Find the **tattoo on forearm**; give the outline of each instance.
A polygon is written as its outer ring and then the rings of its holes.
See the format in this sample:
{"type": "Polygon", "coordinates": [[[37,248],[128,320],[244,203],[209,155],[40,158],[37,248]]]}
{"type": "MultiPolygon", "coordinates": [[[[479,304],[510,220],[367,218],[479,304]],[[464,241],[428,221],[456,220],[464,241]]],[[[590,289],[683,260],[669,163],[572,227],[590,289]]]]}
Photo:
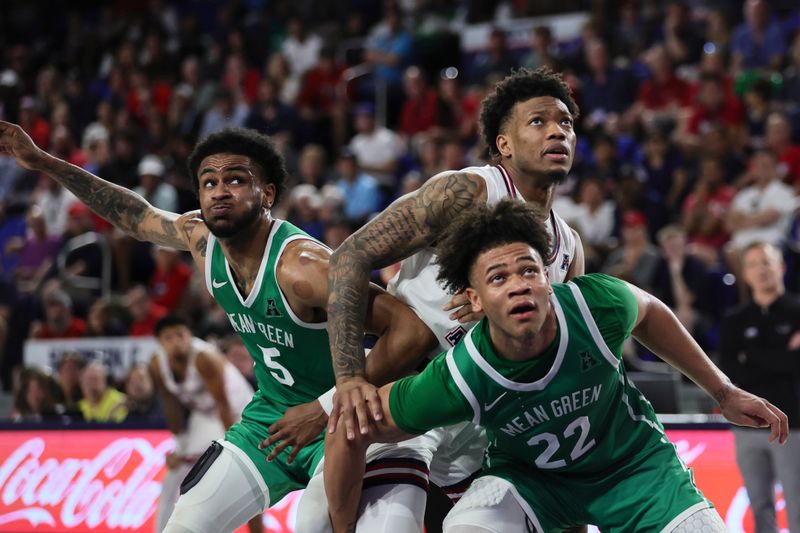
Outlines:
{"type": "Polygon", "coordinates": [[[55,159],[48,161],[43,170],[63,186],[68,189],[96,213],[133,237],[173,247],[183,247],[178,238],[177,232],[172,221],[153,214],[152,207],[139,195],[125,188],[102,179],[76,166],[55,159]],[[149,217],[159,218],[162,231],[153,230],[154,225],[144,225],[149,217]]]}
{"type": "Polygon", "coordinates": [[[335,375],[337,378],[364,375],[365,367],[363,345],[364,323],[367,306],[369,277],[371,270],[387,266],[414,253],[428,245],[458,213],[486,200],[481,177],[464,173],[454,173],[428,182],[415,195],[399,200],[349,238],[331,257],[329,275],[328,328],[335,375]]]}

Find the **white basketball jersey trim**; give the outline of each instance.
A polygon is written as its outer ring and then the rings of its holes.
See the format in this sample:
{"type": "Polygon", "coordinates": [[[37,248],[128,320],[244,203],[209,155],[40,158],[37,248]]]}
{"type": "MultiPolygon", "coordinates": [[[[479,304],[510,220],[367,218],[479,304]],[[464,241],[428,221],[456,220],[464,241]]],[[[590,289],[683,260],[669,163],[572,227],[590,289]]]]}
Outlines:
{"type": "Polygon", "coordinates": [[[595,321],[579,288],[572,282],[567,283],[576,301],[582,316],[592,336],[595,343],[600,350],[606,360],[616,369],[619,364],[619,360],[611,351],[600,333],[595,321]]]}
{"type": "Polygon", "coordinates": [[[301,234],[297,234],[286,239],[277,253],[275,267],[273,271],[274,279],[284,305],[292,321],[299,326],[310,329],[325,329],[328,322],[310,323],[302,321],[294,312],[278,282],[277,275],[277,262],[285,250],[286,246],[291,242],[299,240],[309,240],[329,249],[329,248],[313,238],[301,234]]]}
{"type": "Polygon", "coordinates": [[[529,383],[523,383],[510,380],[503,376],[493,368],[479,352],[476,347],[469,333],[464,340],[465,346],[473,362],[489,377],[501,386],[509,390],[526,392],[543,390],[557,374],[564,359],[569,337],[564,314],[559,302],[555,297],[551,295],[550,302],[554,309],[559,323],[560,336],[557,354],[552,366],[546,375],[539,380],[529,383]]]}
{"type": "MultiPolygon", "coordinates": [[[[480,415],[481,413],[480,406],[473,392],[461,374],[455,362],[452,348],[446,353],[446,362],[451,375],[462,394],[472,407],[474,414],[472,422],[477,425],[480,423],[480,415]]],[[[469,340],[470,335],[469,331],[466,336],[469,340]]]]}

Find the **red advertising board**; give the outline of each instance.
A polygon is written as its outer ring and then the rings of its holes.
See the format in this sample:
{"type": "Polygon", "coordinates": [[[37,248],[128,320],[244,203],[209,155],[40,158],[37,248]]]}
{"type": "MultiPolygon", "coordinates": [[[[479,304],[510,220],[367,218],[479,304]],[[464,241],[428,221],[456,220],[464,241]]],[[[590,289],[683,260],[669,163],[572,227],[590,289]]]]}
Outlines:
{"type": "MultiPolygon", "coordinates": [[[[101,531],[152,532],[164,468],[164,456],[174,446],[170,434],[162,430],[45,430],[41,431],[3,431],[0,440],[0,532],[94,532],[101,531]]],[[[717,508],[731,532],[740,533],[754,531],[747,498],[735,462],[733,436],[729,430],[668,430],[682,458],[693,470],[697,484],[717,508]]],[[[264,515],[266,530],[272,533],[292,533],[299,492],[291,494],[264,515]]],[[[780,527],[786,529],[784,503],[779,492],[777,500],[780,527]]]]}

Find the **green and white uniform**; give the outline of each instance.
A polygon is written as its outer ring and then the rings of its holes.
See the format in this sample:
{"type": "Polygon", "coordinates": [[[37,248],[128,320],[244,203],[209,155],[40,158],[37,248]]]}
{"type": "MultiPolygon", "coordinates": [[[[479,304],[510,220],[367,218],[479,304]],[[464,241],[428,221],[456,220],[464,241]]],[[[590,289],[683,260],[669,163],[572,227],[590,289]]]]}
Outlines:
{"type": "Polygon", "coordinates": [[[314,400],[335,385],[330,356],[326,323],[306,323],[295,316],[279,286],[276,277],[277,264],[288,243],[302,239],[313,239],[304,232],[286,221],[275,220],[270,232],[262,262],[252,292],[246,297],[240,294],[223,251],[214,237],[209,235],[206,259],[206,279],[209,291],[226,313],[233,328],[242,339],[255,363],[254,369],[259,388],[243,413],[241,421],[230,428],[224,439],[245,452],[256,466],[268,487],[271,504],[277,502],[288,492],[305,487],[323,454],[324,433],[302,450],[291,466],[286,464],[287,451],[273,463],[265,461],[270,449],[258,450],[258,444],[269,436],[267,428],[280,419],[287,408],[314,400]]]}
{"type": "Polygon", "coordinates": [[[490,442],[481,476],[494,476],[510,481],[516,499],[538,531],[550,531],[590,523],[606,531],[659,531],[687,512],[712,506],[694,485],[690,471],[681,463],[648,402],[628,379],[620,360],[622,343],[630,335],[637,318],[636,298],[620,280],[602,275],[586,275],[565,284],[553,284],[552,302],[558,322],[558,332],[553,344],[535,359],[518,362],[501,359],[493,348],[486,319],[477,324],[459,344],[432,362],[420,375],[402,379],[393,386],[390,396],[390,409],[399,428],[417,434],[434,427],[470,420],[486,428],[490,442]]]}

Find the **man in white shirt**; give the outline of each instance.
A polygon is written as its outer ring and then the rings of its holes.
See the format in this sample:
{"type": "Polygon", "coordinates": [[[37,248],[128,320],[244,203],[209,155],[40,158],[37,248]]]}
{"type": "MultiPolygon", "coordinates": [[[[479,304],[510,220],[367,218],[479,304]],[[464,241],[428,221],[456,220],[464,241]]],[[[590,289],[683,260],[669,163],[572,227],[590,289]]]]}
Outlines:
{"type": "MultiPolygon", "coordinates": [[[[741,270],[741,251],[750,244],[759,241],[765,242],[780,248],[788,233],[793,213],[797,206],[797,200],[793,188],[778,180],[777,161],[771,152],[763,150],[755,153],[750,159],[750,172],[754,179],[753,185],[741,189],[734,198],[726,219],[726,226],[731,235],[731,239],[725,251],[727,263],[732,271],[739,279],[741,270]]],[[[746,290],[743,284],[739,284],[743,297],[746,290]]]]}

